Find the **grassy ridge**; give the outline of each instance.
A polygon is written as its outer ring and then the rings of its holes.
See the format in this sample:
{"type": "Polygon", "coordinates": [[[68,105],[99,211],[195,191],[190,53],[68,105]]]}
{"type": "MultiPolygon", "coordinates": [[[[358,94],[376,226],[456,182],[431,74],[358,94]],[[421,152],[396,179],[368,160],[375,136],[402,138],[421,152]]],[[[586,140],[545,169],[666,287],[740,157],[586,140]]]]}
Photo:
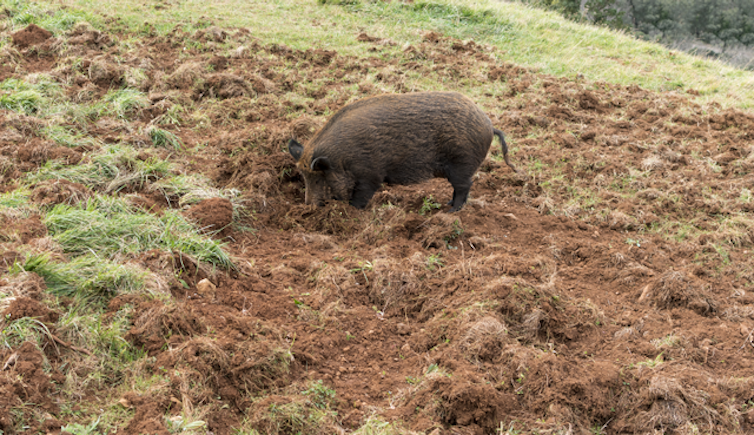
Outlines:
{"type": "Polygon", "coordinates": [[[582,76],[587,79],[622,84],[635,84],[653,90],[693,90],[699,92],[698,103],[704,103],[714,100],[725,106],[748,108],[754,107],[754,74],[719,62],[672,51],[657,44],[644,42],[622,33],[599,27],[573,23],[552,12],[543,11],[517,3],[498,2],[490,0],[472,1],[446,0],[418,1],[413,3],[356,1],[352,2],[317,2],[309,0],[247,2],[239,0],[216,2],[187,1],[180,4],[157,8],[158,3],[145,3],[132,0],[120,2],[99,2],[91,0],[63,0],[64,4],[87,10],[118,16],[131,28],[140,28],[146,19],[159,30],[166,31],[177,25],[202,27],[209,25],[248,27],[255,36],[269,42],[277,42],[301,49],[319,46],[348,54],[365,55],[367,47],[356,41],[355,35],[362,31],[381,37],[389,37],[398,43],[393,50],[401,50],[405,44],[418,43],[424,30],[436,30],[453,37],[491,44],[506,52],[500,60],[539,69],[543,73],[569,77],[582,76]],[[327,3],[348,3],[343,5],[327,3]],[[203,20],[196,17],[210,17],[203,20]]]}

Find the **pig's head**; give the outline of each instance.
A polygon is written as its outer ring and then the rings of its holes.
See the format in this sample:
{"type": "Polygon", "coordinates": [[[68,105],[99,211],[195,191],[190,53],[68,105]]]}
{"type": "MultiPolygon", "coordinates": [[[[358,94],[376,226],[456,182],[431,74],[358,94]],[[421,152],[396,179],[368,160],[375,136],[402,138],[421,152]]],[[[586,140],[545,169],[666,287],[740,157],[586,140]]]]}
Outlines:
{"type": "Polygon", "coordinates": [[[296,166],[305,179],[305,204],[314,204],[321,207],[329,200],[350,201],[355,183],[353,179],[348,175],[344,169],[328,156],[313,156],[311,151],[306,149],[294,139],[290,139],[288,145],[289,152],[296,161],[296,166]]]}

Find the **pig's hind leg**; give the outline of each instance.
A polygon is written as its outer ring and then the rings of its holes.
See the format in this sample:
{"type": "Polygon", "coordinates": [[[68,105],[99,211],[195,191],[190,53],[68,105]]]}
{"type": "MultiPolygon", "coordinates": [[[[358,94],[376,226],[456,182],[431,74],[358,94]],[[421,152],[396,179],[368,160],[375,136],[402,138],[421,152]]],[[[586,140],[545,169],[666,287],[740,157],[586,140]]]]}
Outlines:
{"type": "Polygon", "coordinates": [[[470,176],[451,174],[447,177],[454,189],[452,200],[447,204],[452,206],[449,212],[455,212],[461,209],[467,200],[473,180],[470,176]]]}

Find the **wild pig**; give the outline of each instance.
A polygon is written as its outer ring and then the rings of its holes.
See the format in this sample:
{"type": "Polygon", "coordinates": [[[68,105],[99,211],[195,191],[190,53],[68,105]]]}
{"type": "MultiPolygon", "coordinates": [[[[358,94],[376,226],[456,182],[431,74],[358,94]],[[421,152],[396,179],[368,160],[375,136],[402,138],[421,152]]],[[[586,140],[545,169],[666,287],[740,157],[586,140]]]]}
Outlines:
{"type": "Polygon", "coordinates": [[[305,180],[305,203],[321,206],[330,199],[345,201],[358,208],[364,208],[382,183],[407,185],[420,182],[435,177],[446,177],[454,189],[450,212],[456,212],[465,204],[473,181],[472,176],[485,158],[495,134],[500,139],[505,162],[515,171],[508,159],[508,150],[502,131],[494,128],[489,118],[466,96],[453,92],[424,92],[404,94],[388,94],[362,99],[346,106],[333,115],[305,147],[292,138],[287,146],[305,180]]]}

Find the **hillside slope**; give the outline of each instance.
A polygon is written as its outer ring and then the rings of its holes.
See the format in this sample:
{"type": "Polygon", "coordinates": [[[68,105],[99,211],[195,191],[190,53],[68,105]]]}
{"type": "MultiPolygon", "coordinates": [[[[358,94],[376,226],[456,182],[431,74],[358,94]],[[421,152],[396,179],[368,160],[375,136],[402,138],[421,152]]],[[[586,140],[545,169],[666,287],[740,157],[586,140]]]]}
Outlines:
{"type": "MultiPolygon", "coordinates": [[[[247,28],[255,36],[269,43],[278,43],[303,50],[313,47],[336,50],[343,54],[365,56],[367,49],[352,37],[363,31],[397,43],[382,50],[395,55],[409,44],[421,43],[423,31],[432,30],[450,37],[490,44],[499,49],[495,55],[499,60],[534,68],[543,73],[574,79],[578,77],[624,85],[635,84],[651,90],[673,90],[699,92],[694,101],[701,103],[715,101],[727,107],[751,108],[754,101],[754,79],[751,72],[743,71],[722,63],[692,56],[601,27],[574,23],[553,12],[539,10],[519,3],[494,0],[422,0],[407,2],[391,2],[360,0],[327,0],[257,1],[227,0],[220,3],[195,1],[177,2],[158,0],[147,2],[103,2],[88,0],[64,0],[65,4],[120,17],[131,28],[139,29],[146,19],[160,32],[169,31],[175,24],[194,29],[212,24],[247,28]]],[[[434,85],[424,82],[420,88],[434,85]]]]}
{"type": "Polygon", "coordinates": [[[71,3],[67,6],[3,1],[0,47],[0,323],[0,430],[4,433],[390,434],[591,433],[748,433],[754,430],[752,359],[754,352],[754,196],[754,113],[749,111],[751,74],[583,27],[514,4],[362,3],[341,6],[302,2],[234,2],[71,3]],[[372,94],[429,90],[455,90],[473,97],[507,137],[518,175],[504,164],[496,142],[476,175],[469,202],[459,213],[447,213],[452,187],[442,178],[411,186],[384,186],[363,211],[338,202],[320,208],[304,205],[304,183],[284,145],[292,134],[305,142],[339,107],[372,94]],[[644,53],[652,62],[625,60],[625,75],[605,73],[601,45],[584,45],[595,56],[554,43],[526,46],[524,15],[552,30],[620,41],[627,53],[644,53]],[[694,85],[671,86],[651,76],[672,69],[694,85]],[[519,35],[515,45],[505,37],[507,29],[519,35]],[[735,80],[744,91],[728,97],[735,80]],[[714,78],[720,70],[732,81],[714,78]]]}

